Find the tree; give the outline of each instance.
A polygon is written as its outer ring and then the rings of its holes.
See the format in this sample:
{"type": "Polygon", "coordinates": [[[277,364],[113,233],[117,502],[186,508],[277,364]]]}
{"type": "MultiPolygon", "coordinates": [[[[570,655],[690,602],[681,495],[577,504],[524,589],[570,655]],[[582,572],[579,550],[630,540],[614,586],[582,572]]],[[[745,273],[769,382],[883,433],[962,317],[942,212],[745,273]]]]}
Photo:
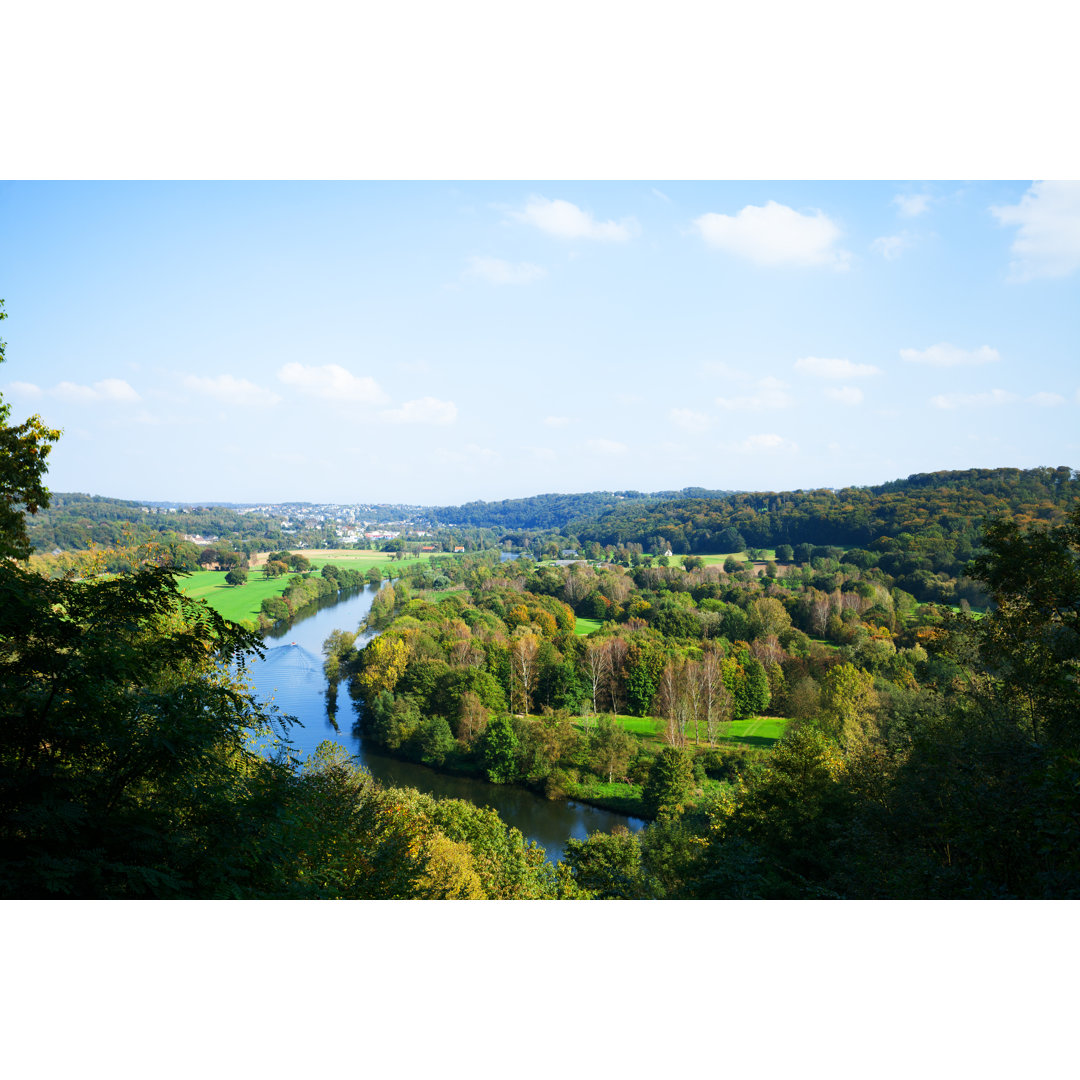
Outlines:
{"type": "Polygon", "coordinates": [[[170,568],[145,565],[128,574],[100,580],[46,579],[6,562],[0,563],[0,897],[148,898],[241,895],[277,887],[268,857],[266,822],[254,824],[260,807],[284,797],[288,772],[251,749],[251,730],[268,730],[272,717],[239,682],[245,657],[261,651],[260,638],[181,593],[170,568]]]}
{"type": "Polygon", "coordinates": [[[225,578],[226,584],[233,586],[239,586],[245,584],[248,579],[248,574],[246,570],[241,568],[235,568],[228,571],[225,578]]]}
{"type": "Polygon", "coordinates": [[[690,753],[678,747],[666,746],[659,753],[650,768],[642,793],[642,801],[650,816],[659,818],[681,813],[693,792],[694,786],[693,762],[690,753]]]}
{"type": "Polygon", "coordinates": [[[609,717],[603,717],[598,720],[596,728],[590,738],[590,750],[593,763],[602,774],[606,774],[608,783],[613,781],[615,774],[623,775],[635,750],[635,741],[620,723],[609,717]]]}
{"type": "Polygon", "coordinates": [[[519,705],[522,713],[527,716],[531,706],[532,694],[536,681],[538,668],[537,659],[539,648],[539,640],[535,634],[527,631],[516,636],[511,645],[510,655],[511,665],[511,687],[513,703],[519,705]]]}
{"type": "Polygon", "coordinates": [[[401,639],[381,636],[375,638],[366,645],[361,654],[361,669],[355,679],[365,698],[370,698],[382,691],[392,691],[405,671],[408,659],[408,648],[401,639]]]}
{"type": "Polygon", "coordinates": [[[611,652],[610,641],[587,641],[583,661],[591,696],[592,713],[597,713],[602,690],[606,682],[611,676],[611,652]]]}
{"type": "Polygon", "coordinates": [[[516,758],[518,740],[509,716],[504,715],[491,719],[479,740],[481,758],[489,780],[494,783],[511,783],[517,778],[518,772],[516,758]]]}
{"type": "Polygon", "coordinates": [[[478,694],[472,691],[467,691],[460,697],[460,714],[458,728],[458,737],[466,747],[470,747],[477,738],[482,734],[488,723],[488,711],[484,706],[478,694]]]}
{"type": "Polygon", "coordinates": [[[377,566],[373,566],[368,569],[366,576],[368,583],[378,588],[382,584],[383,578],[382,570],[377,566]]]}
{"type": "Polygon", "coordinates": [[[335,690],[342,676],[356,659],[355,642],[358,635],[354,632],[347,632],[334,629],[323,642],[322,651],[325,658],[324,671],[331,688],[335,690]]]}
{"type": "Polygon", "coordinates": [[[1032,529],[1023,534],[1014,522],[996,521],[986,526],[984,542],[987,552],[974,560],[970,568],[971,576],[987,585],[996,609],[979,621],[964,617],[953,622],[953,627],[975,642],[980,661],[1002,688],[999,700],[1005,712],[1011,712],[1022,726],[1030,728],[1033,741],[1075,748],[1080,742],[1080,708],[1078,704],[1080,677],[1080,506],[1076,507],[1064,526],[1047,529],[1032,529]]]}
{"type": "Polygon", "coordinates": [[[641,851],[637,836],[620,825],[609,834],[600,832],[593,833],[585,840],[568,840],[565,846],[565,860],[579,885],[598,899],[635,899],[643,897],[641,874],[641,851]]]}
{"type": "Polygon", "coordinates": [[[825,676],[822,699],[823,726],[826,731],[845,744],[851,744],[865,736],[868,726],[872,723],[877,705],[872,676],[848,663],[833,666],[825,676]]]}
{"type": "Polygon", "coordinates": [[[646,639],[633,641],[628,645],[625,662],[625,689],[628,711],[638,717],[647,715],[657,692],[666,660],[662,646],[656,641],[646,639]]]}
{"type": "MultiPolygon", "coordinates": [[[[25,513],[33,514],[49,505],[49,493],[43,482],[52,445],[60,438],[61,431],[46,427],[39,416],[35,415],[18,425],[9,425],[10,407],[0,395],[0,560],[11,558],[26,560],[30,556],[31,546],[26,530],[25,513]]],[[[0,338],[0,365],[5,361],[5,342],[0,338]]],[[[0,321],[7,318],[4,301],[0,299],[0,321]]]]}

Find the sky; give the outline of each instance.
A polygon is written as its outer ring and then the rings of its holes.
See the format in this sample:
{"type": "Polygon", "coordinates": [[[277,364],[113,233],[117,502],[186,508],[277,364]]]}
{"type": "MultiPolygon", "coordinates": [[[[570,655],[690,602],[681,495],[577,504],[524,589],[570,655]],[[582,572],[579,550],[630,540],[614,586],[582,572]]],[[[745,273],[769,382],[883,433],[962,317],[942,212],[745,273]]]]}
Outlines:
{"type": "Polygon", "coordinates": [[[768,490],[874,484],[917,472],[975,467],[1080,465],[1080,184],[1073,182],[544,182],[5,182],[0,185],[0,289],[8,314],[0,389],[17,419],[35,412],[65,433],[50,457],[49,488],[144,500],[458,503],[570,491],[706,488],[768,490]]]}

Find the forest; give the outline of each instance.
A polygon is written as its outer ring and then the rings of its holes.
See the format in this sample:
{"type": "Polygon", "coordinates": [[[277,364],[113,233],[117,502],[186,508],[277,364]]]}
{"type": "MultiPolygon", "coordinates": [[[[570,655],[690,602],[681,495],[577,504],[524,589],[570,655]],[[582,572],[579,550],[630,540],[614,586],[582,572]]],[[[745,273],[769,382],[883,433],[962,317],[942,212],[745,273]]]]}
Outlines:
{"type": "MultiPolygon", "coordinates": [[[[171,551],[150,543],[131,550],[123,572],[50,577],[30,569],[31,523],[51,500],[44,482],[49,452],[61,435],[36,417],[15,425],[0,398],[0,898],[152,899],[481,898],[577,899],[1076,898],[1080,893],[1080,507],[1071,470],[989,470],[967,478],[937,473],[882,491],[791,493],[754,506],[747,496],[623,508],[591,542],[618,538],[611,552],[589,562],[545,565],[482,552],[413,566],[380,593],[368,619],[377,636],[361,650],[352,631],[332,635],[325,647],[326,676],[356,702],[364,736],[393,753],[563,798],[574,795],[622,807],[649,819],[641,832],[598,833],[570,843],[558,864],[488,809],[378,784],[331,743],[298,764],[287,752],[291,719],[254,697],[243,679],[244,665],[264,648],[260,637],[183,595],[171,551]],[[948,551],[952,583],[972,583],[964,603],[920,602],[888,555],[948,551]],[[692,551],[672,559],[627,548],[659,535],[675,550],[680,522],[687,547],[714,529],[736,528],[765,558],[710,562],[692,551]],[[776,738],[740,738],[740,723],[772,722],[776,738]]],[[[318,597],[335,583],[299,573],[293,600],[318,597]]]]}

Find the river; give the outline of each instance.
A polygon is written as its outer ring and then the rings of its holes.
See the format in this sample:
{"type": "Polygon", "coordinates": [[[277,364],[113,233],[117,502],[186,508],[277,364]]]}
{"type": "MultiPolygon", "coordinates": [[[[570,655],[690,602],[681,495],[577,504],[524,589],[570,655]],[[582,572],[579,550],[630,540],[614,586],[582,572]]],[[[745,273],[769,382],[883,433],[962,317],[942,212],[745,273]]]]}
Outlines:
{"type": "MultiPolygon", "coordinates": [[[[354,632],[368,612],[377,589],[370,585],[318,601],[288,627],[278,627],[265,633],[266,657],[248,664],[247,676],[260,700],[277,705],[282,712],[296,716],[304,726],[294,725],[289,734],[301,757],[311,753],[325,739],[344,745],[379,781],[391,786],[412,787],[436,796],[461,798],[496,810],[504,821],[520,829],[525,837],[542,845],[552,862],[562,857],[566,839],[583,839],[592,831],[608,831],[620,824],[637,831],[644,821],[575,802],[550,801],[519,788],[492,784],[474,778],[444,775],[420,764],[398,760],[364,746],[362,738],[352,732],[355,715],[352,701],[344,685],[338,692],[336,729],[327,714],[327,683],[323,670],[322,643],[334,628],[354,632]]],[[[366,632],[357,643],[364,643],[374,635],[366,632]]]]}

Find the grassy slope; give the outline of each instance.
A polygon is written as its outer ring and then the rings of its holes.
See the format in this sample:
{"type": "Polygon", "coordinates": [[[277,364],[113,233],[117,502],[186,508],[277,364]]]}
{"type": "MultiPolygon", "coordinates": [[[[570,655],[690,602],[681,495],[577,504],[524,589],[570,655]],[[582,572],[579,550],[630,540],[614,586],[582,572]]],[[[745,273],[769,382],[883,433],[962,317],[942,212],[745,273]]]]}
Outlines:
{"type": "Polygon", "coordinates": [[[603,624],[600,620],[583,618],[579,617],[575,619],[575,635],[580,636],[584,636],[600,629],[603,624]]]}

